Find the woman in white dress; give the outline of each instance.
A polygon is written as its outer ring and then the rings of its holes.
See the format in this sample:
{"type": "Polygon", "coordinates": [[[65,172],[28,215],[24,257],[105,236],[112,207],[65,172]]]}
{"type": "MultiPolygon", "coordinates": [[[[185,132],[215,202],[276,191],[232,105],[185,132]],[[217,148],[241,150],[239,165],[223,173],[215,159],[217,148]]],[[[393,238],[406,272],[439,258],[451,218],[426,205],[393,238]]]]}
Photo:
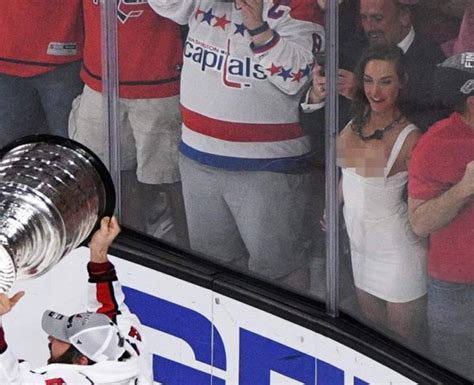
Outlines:
{"type": "Polygon", "coordinates": [[[409,82],[405,70],[402,50],[395,46],[369,47],[360,60],[355,74],[358,85],[355,94],[353,118],[341,132],[338,138],[337,150],[338,163],[342,170],[342,193],[344,217],[350,241],[354,279],[359,306],[365,317],[379,326],[385,327],[402,337],[413,339],[421,328],[426,312],[426,257],[427,253],[425,241],[414,234],[408,220],[407,204],[403,197],[407,179],[408,165],[414,145],[421,135],[419,129],[410,122],[403,110],[403,93],[409,82]]]}

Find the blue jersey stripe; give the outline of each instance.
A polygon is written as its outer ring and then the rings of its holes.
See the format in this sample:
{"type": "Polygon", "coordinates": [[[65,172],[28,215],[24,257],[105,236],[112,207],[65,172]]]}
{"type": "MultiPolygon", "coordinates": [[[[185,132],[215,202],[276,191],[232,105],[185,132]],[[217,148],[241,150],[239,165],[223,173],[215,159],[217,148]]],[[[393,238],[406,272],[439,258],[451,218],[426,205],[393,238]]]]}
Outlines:
{"type": "Polygon", "coordinates": [[[199,151],[181,142],[180,147],[181,153],[189,158],[198,162],[212,167],[221,168],[234,171],[264,171],[296,174],[308,172],[312,165],[313,154],[306,154],[302,156],[284,158],[254,159],[231,157],[211,154],[199,151]]]}

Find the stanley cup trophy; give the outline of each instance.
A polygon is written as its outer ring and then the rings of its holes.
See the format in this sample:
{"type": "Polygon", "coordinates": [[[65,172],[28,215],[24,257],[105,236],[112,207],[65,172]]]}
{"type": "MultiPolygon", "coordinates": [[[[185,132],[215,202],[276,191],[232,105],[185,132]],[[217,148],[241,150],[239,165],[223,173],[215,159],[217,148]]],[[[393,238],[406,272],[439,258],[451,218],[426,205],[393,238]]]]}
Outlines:
{"type": "Polygon", "coordinates": [[[32,278],[45,273],[88,237],[98,224],[102,217],[113,213],[115,202],[114,186],[107,170],[103,164],[90,150],[78,143],[65,138],[47,135],[38,135],[21,139],[0,150],[0,293],[8,292],[15,279],[32,278]]]}

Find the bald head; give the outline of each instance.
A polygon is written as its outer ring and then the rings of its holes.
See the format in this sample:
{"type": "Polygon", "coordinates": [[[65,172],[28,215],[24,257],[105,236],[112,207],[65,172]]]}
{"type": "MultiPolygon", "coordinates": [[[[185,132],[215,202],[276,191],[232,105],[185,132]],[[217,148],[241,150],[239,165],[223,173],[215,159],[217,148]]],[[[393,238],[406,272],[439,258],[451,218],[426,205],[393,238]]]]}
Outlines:
{"type": "Polygon", "coordinates": [[[406,37],[412,27],[410,10],[404,5],[400,4],[398,0],[360,0],[360,15],[361,23],[370,45],[387,44],[398,44],[406,37]]]}

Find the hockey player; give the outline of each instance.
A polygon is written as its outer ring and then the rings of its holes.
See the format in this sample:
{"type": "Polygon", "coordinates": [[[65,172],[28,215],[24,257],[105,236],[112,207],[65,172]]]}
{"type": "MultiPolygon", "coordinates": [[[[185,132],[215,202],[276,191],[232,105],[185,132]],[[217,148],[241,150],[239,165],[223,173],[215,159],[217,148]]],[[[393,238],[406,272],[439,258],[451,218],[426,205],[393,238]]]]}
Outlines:
{"type": "MultiPolygon", "coordinates": [[[[140,333],[141,326],[137,317],[131,313],[124,303],[124,296],[113,266],[107,257],[107,249],[121,230],[115,218],[104,217],[101,222],[101,227],[93,236],[90,243],[90,261],[87,266],[89,274],[88,305],[88,312],[67,316],[48,310],[42,316],[42,327],[49,336],[50,357],[46,366],[33,370],[27,361],[18,361],[6,343],[3,328],[0,328],[0,384],[40,384],[59,385],[63,384],[88,385],[111,384],[118,385],[153,384],[151,355],[148,354],[140,333]]],[[[10,298],[4,294],[0,294],[0,316],[9,313],[25,292],[19,292],[10,298]]]]}

